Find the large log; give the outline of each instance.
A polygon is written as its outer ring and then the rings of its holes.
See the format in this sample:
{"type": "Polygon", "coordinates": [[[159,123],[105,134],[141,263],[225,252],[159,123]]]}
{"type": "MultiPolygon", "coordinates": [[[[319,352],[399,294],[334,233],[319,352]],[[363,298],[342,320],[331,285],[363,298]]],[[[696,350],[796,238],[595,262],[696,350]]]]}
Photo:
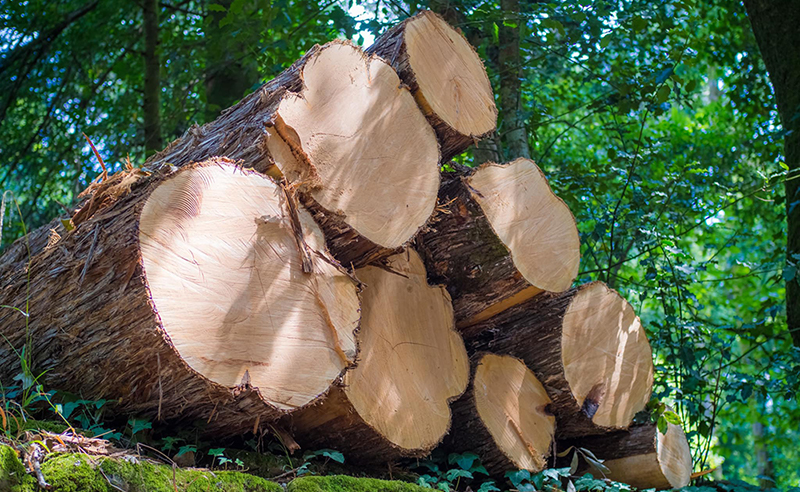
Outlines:
{"type": "MultiPolygon", "coordinates": [[[[594,436],[559,442],[559,450],[565,451],[570,447],[585,448],[602,461],[603,465],[609,469],[606,473],[580,460],[578,469],[587,471],[599,478],[605,478],[629,484],[640,489],[656,488],[660,489],[681,488],[688,485],[691,477],[692,465],[691,451],[687,439],[681,426],[669,423],[666,434],[659,432],[655,423],[648,423],[633,426],[627,430],[600,436],[594,436]]],[[[570,466],[564,458],[561,465],[570,466]]]]}
{"type": "Polygon", "coordinates": [[[391,257],[385,266],[368,266],[355,272],[364,285],[362,296],[362,320],[359,332],[360,359],[357,366],[346,373],[342,386],[320,404],[289,415],[296,442],[308,449],[330,447],[344,452],[350,460],[358,462],[388,462],[400,456],[425,456],[440,442],[450,427],[449,402],[462,394],[468,385],[469,365],[463,341],[454,328],[451,302],[443,287],[429,287],[422,262],[414,251],[410,250],[391,257]]]}
{"type": "Polygon", "coordinates": [[[424,10],[400,23],[381,36],[366,50],[384,58],[394,67],[413,93],[420,107],[435,130],[440,142],[443,162],[447,161],[493,131],[496,127],[497,111],[490,83],[481,59],[463,35],[435,13],[424,10]]]}
{"type": "Polygon", "coordinates": [[[435,134],[419,110],[411,94],[388,64],[376,56],[366,55],[351,43],[338,41],[313,48],[289,69],[225,112],[216,120],[201,127],[193,127],[183,136],[147,162],[150,169],[165,164],[180,166],[214,156],[224,156],[240,161],[242,165],[273,175],[284,175],[300,192],[300,196],[324,230],[331,250],[342,263],[360,265],[391,254],[406,244],[427,221],[434,209],[439,182],[439,153],[435,134]]]}
{"type": "Polygon", "coordinates": [[[562,292],[570,287],[578,272],[580,251],[579,236],[574,218],[566,204],[553,193],[540,169],[529,159],[519,159],[504,165],[489,163],[473,171],[463,168],[446,176],[439,194],[440,211],[432,225],[418,237],[417,246],[424,259],[432,282],[446,284],[453,300],[457,324],[460,330],[480,322],[543,291],[562,292]]]}
{"type": "Polygon", "coordinates": [[[643,328],[631,305],[615,291],[600,282],[593,282],[560,294],[543,293],[488,320],[471,327],[464,333],[469,350],[486,351],[518,357],[531,369],[544,386],[553,401],[551,408],[557,419],[556,435],[560,438],[598,434],[627,428],[636,413],[644,409],[650,397],[654,371],[651,348],[643,328]]]}
{"type": "Polygon", "coordinates": [[[235,435],[310,403],[322,396],[356,358],[355,332],[360,315],[356,283],[338,268],[326,252],[322,232],[307,212],[294,208],[287,193],[267,177],[237,168],[231,161],[222,158],[149,177],[133,170],[92,187],[93,197],[83,209],[75,229],[60,236],[44,228],[17,243],[34,245],[29,263],[20,267],[19,245],[0,260],[0,297],[4,303],[29,312],[27,319],[18,310],[0,309],[0,380],[10,382],[20,371],[19,353],[25,345],[35,374],[43,373],[45,387],[75,392],[86,398],[115,400],[119,412],[177,421],[203,419],[217,435],[235,435]]]}
{"type": "Polygon", "coordinates": [[[502,476],[507,471],[525,469],[535,473],[545,468],[552,449],[555,429],[555,420],[549,409],[551,401],[541,383],[522,361],[513,357],[479,353],[472,357],[472,381],[466,393],[452,405],[453,427],[444,445],[450,450],[461,452],[468,451],[477,453],[488,472],[493,476],[502,476]]]}

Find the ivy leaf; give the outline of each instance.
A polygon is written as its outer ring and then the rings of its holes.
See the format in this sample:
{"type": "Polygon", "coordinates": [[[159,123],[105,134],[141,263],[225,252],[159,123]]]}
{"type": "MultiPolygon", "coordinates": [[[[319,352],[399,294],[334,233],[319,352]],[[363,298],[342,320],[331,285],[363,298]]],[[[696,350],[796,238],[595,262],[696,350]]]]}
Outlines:
{"type": "Polygon", "coordinates": [[[128,423],[132,430],[131,431],[132,435],[136,435],[137,433],[142,431],[146,429],[152,429],[152,423],[148,421],[144,420],[136,419],[131,419],[128,423]]]}
{"type": "Polygon", "coordinates": [[[328,458],[339,463],[344,463],[345,459],[343,453],[334,450],[328,449],[322,449],[317,452],[317,454],[328,458]]]}
{"type": "Polygon", "coordinates": [[[454,468],[449,470],[445,473],[445,479],[451,482],[458,478],[463,478],[472,479],[473,475],[468,470],[458,469],[454,468]]]}
{"type": "Polygon", "coordinates": [[[217,457],[223,455],[225,450],[224,448],[213,448],[208,451],[208,455],[217,457]]]}
{"type": "Polygon", "coordinates": [[[523,481],[530,480],[531,476],[529,470],[519,470],[515,471],[510,471],[505,473],[505,477],[511,481],[515,488],[519,489],[520,485],[523,481]]]}

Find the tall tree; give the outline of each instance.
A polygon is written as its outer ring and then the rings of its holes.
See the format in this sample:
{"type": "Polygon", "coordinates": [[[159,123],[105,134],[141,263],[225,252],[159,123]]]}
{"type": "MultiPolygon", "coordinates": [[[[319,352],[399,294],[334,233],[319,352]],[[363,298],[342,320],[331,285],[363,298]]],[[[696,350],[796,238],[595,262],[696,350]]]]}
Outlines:
{"type": "Polygon", "coordinates": [[[207,56],[205,81],[206,91],[206,118],[211,121],[224,109],[229,107],[238,100],[254,85],[259,81],[258,65],[252,51],[257,44],[259,32],[251,29],[241,29],[239,18],[248,15],[244,10],[244,2],[235,0],[221,0],[210,5],[206,20],[205,39],[207,56]]]}
{"type": "MultiPolygon", "coordinates": [[[[745,0],[744,2],[758,45],[772,82],[777,106],[784,132],[784,154],[785,162],[792,176],[785,181],[785,200],[787,223],[787,262],[792,267],[800,265],[800,192],[800,182],[796,177],[800,169],[800,48],[800,3],[796,0],[745,0]]],[[[800,347],[800,277],[791,276],[786,285],[787,323],[795,346],[800,347]]]]}
{"type": "Polygon", "coordinates": [[[161,150],[163,146],[161,127],[160,104],[160,92],[161,88],[160,75],[160,54],[158,49],[159,39],[159,9],[158,0],[144,0],[143,9],[145,45],[144,58],[145,65],[144,82],[144,137],[145,153],[149,154],[161,150]]]}
{"type": "Polygon", "coordinates": [[[499,96],[500,94],[501,134],[509,158],[525,157],[530,159],[530,150],[528,140],[528,134],[522,109],[522,87],[523,67],[520,46],[520,35],[521,29],[525,22],[520,15],[520,0],[501,0],[500,4],[504,17],[498,24],[500,48],[498,55],[498,69],[500,77],[499,96]]]}

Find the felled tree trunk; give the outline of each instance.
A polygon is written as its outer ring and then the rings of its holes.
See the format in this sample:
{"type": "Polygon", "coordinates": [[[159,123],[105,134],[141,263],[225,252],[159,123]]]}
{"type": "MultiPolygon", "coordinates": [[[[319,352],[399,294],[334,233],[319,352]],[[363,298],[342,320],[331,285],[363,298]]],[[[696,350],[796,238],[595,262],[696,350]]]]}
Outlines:
{"type": "Polygon", "coordinates": [[[636,413],[644,409],[650,397],[654,372],[651,348],[639,319],[628,302],[601,282],[593,282],[560,294],[544,293],[470,328],[467,344],[472,351],[486,351],[518,357],[531,369],[544,386],[553,401],[551,408],[557,419],[556,435],[560,438],[598,434],[627,428],[636,413]]]}
{"type": "Polygon", "coordinates": [[[346,373],[343,384],[322,403],[288,416],[297,442],[306,449],[328,447],[343,451],[349,460],[357,462],[388,462],[400,456],[425,456],[440,442],[450,427],[449,402],[462,394],[466,388],[469,376],[468,358],[461,337],[455,332],[450,299],[443,287],[429,287],[421,260],[413,250],[390,257],[384,267],[370,266],[357,270],[356,275],[365,284],[362,296],[362,319],[359,337],[361,356],[357,366],[346,373]]]}
{"type": "Polygon", "coordinates": [[[448,161],[494,130],[496,126],[497,112],[490,83],[481,59],[463,35],[435,13],[425,10],[397,25],[376,40],[366,51],[381,56],[393,66],[414,95],[420,107],[435,130],[440,142],[443,162],[448,161]]]}
{"type": "Polygon", "coordinates": [[[229,159],[215,159],[205,163],[187,166],[176,172],[146,176],[140,171],[124,172],[91,187],[92,197],[76,215],[77,228],[60,236],[45,229],[32,233],[34,247],[27,270],[20,262],[19,246],[0,260],[0,296],[4,303],[29,312],[28,318],[13,309],[0,309],[0,333],[7,342],[0,345],[0,379],[10,382],[20,371],[19,353],[25,345],[35,375],[44,372],[44,386],[81,394],[84,398],[115,400],[119,412],[176,421],[204,419],[217,435],[236,435],[317,400],[356,358],[355,332],[360,317],[356,283],[334,266],[325,249],[323,234],[306,211],[294,207],[286,193],[271,179],[236,167],[229,159]]]}
{"type": "Polygon", "coordinates": [[[552,192],[544,175],[530,159],[519,159],[504,165],[489,163],[472,172],[464,169],[446,176],[438,199],[443,209],[429,228],[418,237],[417,244],[433,282],[446,284],[453,299],[457,325],[461,331],[490,317],[543,291],[561,292],[569,288],[578,272],[580,250],[579,237],[574,218],[565,203],[552,192]]]}
{"type": "Polygon", "coordinates": [[[439,154],[435,134],[393,69],[379,57],[366,55],[357,47],[347,42],[332,42],[321,47],[315,46],[289,69],[205,126],[191,128],[185,135],[148,161],[147,165],[152,169],[164,164],[180,166],[214,156],[224,156],[240,161],[243,166],[288,179],[325,232],[331,252],[345,265],[361,265],[389,255],[405,245],[427,221],[434,209],[439,182],[439,154]]]}
{"type": "MultiPolygon", "coordinates": [[[[669,424],[666,434],[660,433],[654,423],[634,425],[629,430],[616,432],[600,436],[595,436],[559,442],[558,449],[565,452],[569,447],[583,448],[592,452],[609,471],[603,472],[591,466],[583,460],[579,461],[579,469],[591,473],[599,478],[605,478],[629,484],[640,489],[655,488],[659,489],[682,488],[689,484],[692,468],[692,460],[690,448],[686,437],[680,425],[669,424]]],[[[560,466],[569,466],[567,459],[572,457],[572,453],[568,453],[567,457],[561,459],[560,466]]]]}
{"type": "Polygon", "coordinates": [[[555,420],[549,409],[551,401],[541,383],[522,361],[513,357],[479,353],[472,358],[472,381],[466,393],[453,404],[453,427],[445,443],[447,449],[460,452],[469,451],[477,453],[481,457],[481,462],[492,476],[502,476],[507,471],[525,469],[535,473],[545,468],[552,448],[555,426],[555,420]]]}

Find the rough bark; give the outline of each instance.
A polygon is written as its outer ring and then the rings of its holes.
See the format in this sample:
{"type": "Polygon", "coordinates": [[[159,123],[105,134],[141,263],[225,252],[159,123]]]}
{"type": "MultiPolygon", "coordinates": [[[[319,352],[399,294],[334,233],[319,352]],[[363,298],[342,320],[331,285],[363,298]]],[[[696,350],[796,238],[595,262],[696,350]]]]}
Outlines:
{"type": "MultiPolygon", "coordinates": [[[[484,357],[497,358],[494,354],[478,353],[471,357],[471,382],[465,394],[452,404],[453,428],[443,444],[444,449],[456,452],[473,452],[479,455],[482,463],[491,476],[502,477],[505,472],[521,469],[526,469],[535,473],[546,467],[548,457],[551,451],[554,427],[554,420],[549,411],[550,399],[545,395],[538,401],[534,401],[540,394],[529,396],[522,393],[522,388],[529,377],[536,381],[534,385],[542,386],[531,373],[520,378],[510,374],[505,378],[515,390],[505,394],[493,393],[492,389],[476,384],[476,371],[484,361],[484,357]],[[505,411],[507,426],[502,432],[492,433],[489,426],[480,413],[479,404],[476,398],[476,387],[488,397],[484,400],[495,402],[500,411],[505,411]],[[530,438],[520,424],[521,419],[532,417],[536,419],[533,429],[544,428],[550,436],[545,445],[540,442],[532,443],[530,438]],[[507,410],[506,405],[513,407],[507,410]]],[[[514,359],[521,366],[525,366],[519,359],[514,359]]]]}
{"type": "MultiPolygon", "coordinates": [[[[329,248],[340,262],[357,267],[395,253],[405,243],[394,239],[391,244],[382,244],[368,238],[369,233],[350,225],[350,219],[340,210],[365,197],[377,200],[375,192],[364,190],[386,180],[412,175],[396,200],[381,200],[388,205],[372,204],[359,217],[383,217],[389,207],[395,207],[392,224],[412,222],[405,241],[409,241],[433,211],[438,183],[437,153],[435,136],[416,107],[408,90],[398,87],[399,81],[384,62],[374,57],[365,57],[356,47],[344,42],[333,42],[321,47],[316,46],[290,68],[203,127],[193,127],[146,163],[147,168],[156,169],[163,165],[181,166],[215,156],[224,156],[241,162],[242,166],[272,175],[286,177],[298,191],[301,200],[312,212],[325,232],[329,248]],[[327,107],[342,114],[366,103],[365,116],[373,119],[362,124],[358,133],[349,127],[333,133],[327,128],[319,130],[316,126],[320,120],[311,117],[302,122],[287,123],[284,109],[299,101],[310,99],[313,95],[308,87],[308,72],[333,52],[346,49],[353,51],[364,66],[359,68],[359,77],[366,73],[380,74],[382,84],[369,86],[364,90],[384,91],[379,94],[362,95],[358,101],[333,99],[327,107]],[[316,159],[323,159],[330,155],[331,149],[346,148],[355,140],[361,145],[350,159],[346,157],[327,164],[329,168],[346,162],[353,169],[356,159],[365,172],[383,171],[378,178],[358,180],[341,180],[344,169],[328,170],[337,184],[330,187],[318,177],[322,169],[316,159]],[[333,199],[345,193],[358,197],[327,209],[320,202],[320,190],[333,199]],[[430,154],[429,158],[420,155],[425,152],[430,154]]],[[[352,80],[345,72],[336,72],[329,81],[342,85],[352,80]]]]}
{"type": "Polygon", "coordinates": [[[557,419],[556,435],[560,438],[601,434],[628,427],[636,413],[643,410],[649,400],[653,379],[652,353],[644,331],[629,304],[616,293],[600,282],[593,282],[560,294],[542,293],[483,322],[461,330],[470,353],[485,351],[513,356],[522,360],[542,383],[553,401],[551,408],[557,419]]]}
{"type": "MultiPolygon", "coordinates": [[[[443,175],[443,183],[439,193],[440,209],[429,228],[417,237],[416,246],[424,260],[432,282],[446,285],[453,301],[457,325],[460,330],[468,330],[470,325],[480,322],[543,291],[549,290],[562,291],[568,288],[577,273],[579,257],[579,239],[574,219],[564,203],[550,191],[546,181],[538,170],[537,189],[523,190],[536,200],[548,194],[550,199],[546,206],[518,213],[525,215],[515,227],[521,231],[526,224],[547,225],[530,241],[519,245],[517,251],[512,251],[500,238],[479,202],[485,190],[477,190],[473,185],[473,178],[496,164],[488,164],[476,171],[464,167],[443,175]],[[552,268],[545,274],[519,265],[534,262],[549,264],[562,272],[551,276],[552,268]],[[564,216],[559,223],[549,223],[557,212],[564,216]],[[567,234],[550,234],[555,230],[564,230],[567,234]]],[[[502,196],[492,197],[504,201],[511,201],[515,188],[521,186],[519,180],[509,179],[502,196]]],[[[535,164],[518,160],[506,165],[534,169],[535,164]]],[[[528,204],[520,202],[514,205],[520,210],[528,204]]],[[[508,221],[514,211],[510,211],[504,221],[508,221]]]]}
{"type": "MultiPolygon", "coordinates": [[[[410,89],[437,135],[441,148],[442,162],[446,162],[462,152],[495,129],[497,112],[493,99],[490,84],[482,63],[474,49],[460,31],[456,31],[440,16],[430,11],[425,10],[397,25],[378,38],[367,50],[387,60],[395,69],[403,81],[410,89]],[[428,35],[424,41],[433,43],[422,53],[452,53],[450,57],[437,67],[426,67],[412,58],[406,39],[406,31],[410,24],[428,22],[441,32],[447,31],[447,35],[438,39],[428,35]],[[464,124],[443,114],[440,108],[447,104],[461,104],[465,107],[474,105],[473,114],[468,116],[474,120],[464,124]],[[432,81],[434,73],[417,73],[426,68],[431,72],[435,70],[440,82],[437,86],[446,88],[442,93],[436,93],[430,84],[426,87],[420,81],[424,78],[432,81]],[[461,65],[449,67],[451,59],[463,64],[479,65],[479,74],[460,69],[461,65]]],[[[449,17],[454,19],[455,11],[450,11],[449,17]]]]}
{"type": "Polygon", "coordinates": [[[520,25],[526,21],[520,16],[520,7],[519,0],[501,0],[501,10],[512,19],[511,23],[501,22],[498,27],[500,49],[498,55],[499,64],[501,128],[505,148],[512,157],[519,157],[530,158],[530,151],[525,120],[522,114],[522,100],[521,87],[523,75],[523,64],[521,60],[520,41],[520,25]]]}
{"type": "Polygon", "coordinates": [[[159,8],[157,0],[143,0],[145,49],[144,54],[144,137],[145,153],[148,155],[164,148],[161,134],[160,101],[160,55],[158,50],[159,38],[159,8]]]}
{"type": "MultiPolygon", "coordinates": [[[[61,225],[46,226],[17,241],[0,260],[0,296],[6,304],[28,312],[28,317],[13,309],[0,309],[0,332],[6,342],[0,346],[0,380],[10,381],[21,371],[19,354],[24,347],[34,374],[45,373],[41,381],[47,386],[81,394],[85,398],[114,400],[117,412],[176,422],[206,421],[205,430],[219,436],[239,435],[281,417],[287,411],[265,400],[265,389],[252,386],[247,376],[230,385],[223,385],[200,373],[179,353],[174,339],[164,324],[165,309],[155,298],[156,291],[144,268],[140,221],[149,197],[180,174],[205,166],[234,166],[229,160],[217,159],[204,164],[189,166],[177,173],[161,172],[150,175],[134,170],[116,175],[90,189],[95,193],[74,217],[75,228],[67,233],[61,225]]],[[[194,294],[187,291],[185,300],[188,305],[194,294]]],[[[269,179],[253,174],[252,178],[261,182],[269,179]]],[[[212,327],[203,327],[211,335],[212,327]]]]}
{"type": "MultiPolygon", "coordinates": [[[[633,426],[628,430],[603,435],[578,438],[558,442],[558,449],[563,452],[571,447],[582,448],[591,451],[611,471],[603,472],[591,466],[584,460],[579,458],[579,473],[589,472],[599,478],[607,478],[629,484],[640,489],[656,488],[661,489],[680,488],[688,485],[691,473],[692,463],[688,442],[680,425],[669,424],[667,434],[661,434],[654,423],[646,423],[633,426]]],[[[559,459],[558,466],[569,466],[573,454],[569,453],[564,457],[559,459]]]]}
{"type": "MultiPolygon", "coordinates": [[[[745,0],[744,4],[775,92],[777,106],[784,132],[784,158],[790,172],[794,174],[800,171],[800,101],[800,31],[800,3],[794,0],[745,0]]],[[[795,255],[800,255],[800,207],[797,206],[800,201],[800,182],[796,179],[786,179],[785,184],[785,201],[787,221],[787,262],[791,265],[800,265],[795,255]]],[[[799,275],[786,283],[787,324],[795,346],[800,347],[800,279],[799,275]]]]}

